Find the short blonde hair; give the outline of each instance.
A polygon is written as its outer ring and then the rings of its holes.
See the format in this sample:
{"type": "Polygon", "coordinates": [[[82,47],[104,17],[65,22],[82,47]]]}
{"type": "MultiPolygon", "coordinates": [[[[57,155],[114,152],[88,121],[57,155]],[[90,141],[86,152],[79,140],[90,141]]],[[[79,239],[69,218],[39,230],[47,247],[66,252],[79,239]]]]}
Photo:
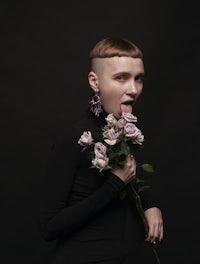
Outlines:
{"type": "Polygon", "coordinates": [[[101,40],[97,43],[91,51],[90,54],[90,58],[91,60],[95,58],[109,58],[117,56],[120,57],[124,56],[128,57],[139,58],[143,59],[143,55],[141,51],[135,44],[128,40],[123,38],[108,37],[101,40]]]}

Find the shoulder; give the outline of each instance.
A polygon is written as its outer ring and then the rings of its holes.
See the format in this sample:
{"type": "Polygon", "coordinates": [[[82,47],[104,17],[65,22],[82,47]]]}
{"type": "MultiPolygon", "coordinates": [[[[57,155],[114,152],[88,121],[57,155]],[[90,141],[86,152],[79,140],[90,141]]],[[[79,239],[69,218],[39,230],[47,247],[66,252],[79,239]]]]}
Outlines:
{"type": "Polygon", "coordinates": [[[99,127],[98,126],[94,121],[90,114],[86,111],[86,112],[79,116],[74,119],[72,118],[66,122],[62,129],[59,131],[58,131],[53,140],[53,146],[61,146],[64,148],[66,145],[69,149],[69,147],[75,144],[78,145],[78,141],[80,137],[83,133],[85,131],[93,131],[97,129],[99,127]]]}

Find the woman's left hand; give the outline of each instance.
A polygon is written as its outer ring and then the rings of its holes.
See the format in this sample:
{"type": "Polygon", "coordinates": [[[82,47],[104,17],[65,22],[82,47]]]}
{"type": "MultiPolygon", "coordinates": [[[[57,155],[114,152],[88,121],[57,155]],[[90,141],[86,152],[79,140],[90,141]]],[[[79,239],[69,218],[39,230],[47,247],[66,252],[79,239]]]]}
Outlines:
{"type": "Polygon", "coordinates": [[[153,243],[160,242],[163,238],[163,223],[162,214],[159,208],[155,207],[154,207],[147,209],[144,213],[148,224],[149,230],[148,235],[147,233],[146,241],[151,242],[149,243],[153,243]]]}

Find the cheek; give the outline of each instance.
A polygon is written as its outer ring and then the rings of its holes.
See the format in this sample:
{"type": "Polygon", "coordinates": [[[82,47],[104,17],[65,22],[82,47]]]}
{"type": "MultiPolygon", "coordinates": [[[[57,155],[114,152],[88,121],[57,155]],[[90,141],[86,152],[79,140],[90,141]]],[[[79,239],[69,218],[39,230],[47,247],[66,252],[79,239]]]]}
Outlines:
{"type": "Polygon", "coordinates": [[[138,88],[138,98],[141,94],[143,89],[143,86],[142,86],[138,88]]]}
{"type": "Polygon", "coordinates": [[[105,107],[105,105],[107,105],[110,100],[110,95],[108,91],[102,89],[102,90],[99,91],[99,97],[100,95],[102,105],[105,107]]]}
{"type": "Polygon", "coordinates": [[[99,86],[99,94],[102,100],[102,102],[112,102],[112,101],[117,99],[123,92],[123,91],[122,87],[116,86],[116,84],[115,83],[111,81],[107,81],[101,80],[101,82],[99,86]]]}
{"type": "Polygon", "coordinates": [[[105,110],[110,111],[110,108],[112,108],[114,104],[115,106],[118,100],[118,96],[119,97],[114,90],[110,89],[106,89],[106,91],[101,91],[100,96],[102,105],[104,106],[105,110]]]}
{"type": "Polygon", "coordinates": [[[108,98],[114,97],[115,95],[115,89],[109,85],[104,86],[106,85],[99,87],[99,92],[100,96],[106,100],[108,98]]]}
{"type": "Polygon", "coordinates": [[[142,92],[142,89],[138,89],[137,91],[136,100],[139,98],[142,92]]]}

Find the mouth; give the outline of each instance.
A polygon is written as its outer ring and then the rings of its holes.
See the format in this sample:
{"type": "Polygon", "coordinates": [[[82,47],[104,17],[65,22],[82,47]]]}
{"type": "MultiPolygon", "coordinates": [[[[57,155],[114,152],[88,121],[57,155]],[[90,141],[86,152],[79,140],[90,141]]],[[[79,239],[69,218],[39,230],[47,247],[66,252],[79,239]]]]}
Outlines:
{"type": "Polygon", "coordinates": [[[122,102],[120,106],[121,112],[130,113],[132,113],[133,107],[133,100],[127,100],[129,101],[124,101],[123,104],[122,102]]]}

